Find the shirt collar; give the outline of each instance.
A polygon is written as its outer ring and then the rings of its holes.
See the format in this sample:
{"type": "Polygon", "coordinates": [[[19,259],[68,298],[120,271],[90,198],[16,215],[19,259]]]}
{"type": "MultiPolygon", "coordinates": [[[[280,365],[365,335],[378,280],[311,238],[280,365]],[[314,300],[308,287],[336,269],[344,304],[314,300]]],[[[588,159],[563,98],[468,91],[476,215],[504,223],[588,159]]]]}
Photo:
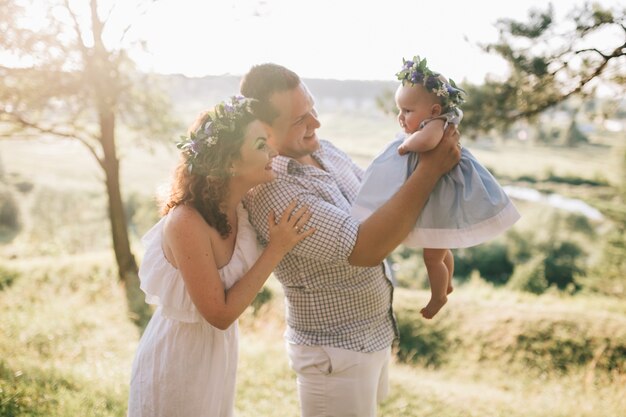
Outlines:
{"type": "MultiPolygon", "coordinates": [[[[300,163],[294,159],[290,157],[278,155],[272,160],[272,169],[278,174],[291,174],[300,173],[309,168],[309,167],[300,163]]],[[[321,145],[319,149],[312,153],[312,157],[316,159],[319,164],[325,167],[323,161],[325,153],[323,148],[321,145]]]]}

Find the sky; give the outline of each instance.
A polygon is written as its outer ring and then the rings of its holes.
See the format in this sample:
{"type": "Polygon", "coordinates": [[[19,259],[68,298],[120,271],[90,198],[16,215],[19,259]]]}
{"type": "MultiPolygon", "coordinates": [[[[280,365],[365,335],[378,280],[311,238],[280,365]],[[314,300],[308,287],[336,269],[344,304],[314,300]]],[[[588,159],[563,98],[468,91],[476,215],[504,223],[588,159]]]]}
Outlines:
{"type": "MultiPolygon", "coordinates": [[[[545,8],[546,0],[521,0],[496,2],[492,0],[449,0],[442,2],[415,0],[182,0],[159,0],[133,24],[132,37],[145,39],[149,52],[133,56],[142,69],[165,73],[180,73],[190,76],[219,75],[223,74],[242,75],[253,65],[265,62],[274,62],[286,66],[305,78],[392,80],[405,58],[419,55],[428,59],[430,68],[458,81],[482,82],[487,74],[505,76],[507,68],[503,60],[495,55],[482,52],[478,45],[497,41],[498,32],[494,24],[500,17],[526,21],[530,8],[545,8]]],[[[573,6],[580,6],[584,0],[552,0],[557,19],[563,19],[573,6]]],[[[619,0],[603,0],[599,3],[606,6],[618,6],[619,0]]]]}

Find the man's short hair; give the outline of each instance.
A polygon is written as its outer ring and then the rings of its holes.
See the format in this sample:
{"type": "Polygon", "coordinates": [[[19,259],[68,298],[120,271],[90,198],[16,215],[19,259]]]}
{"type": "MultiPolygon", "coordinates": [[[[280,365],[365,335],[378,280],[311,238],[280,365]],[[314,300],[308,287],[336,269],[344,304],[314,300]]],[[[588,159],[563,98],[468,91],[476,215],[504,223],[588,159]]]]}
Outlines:
{"type": "Polygon", "coordinates": [[[301,82],[300,77],[294,72],[281,65],[270,63],[267,63],[253,66],[243,77],[240,83],[240,93],[245,97],[257,99],[260,103],[260,108],[257,116],[264,122],[271,124],[278,115],[278,113],[268,101],[274,93],[286,91],[297,88],[301,82]]]}

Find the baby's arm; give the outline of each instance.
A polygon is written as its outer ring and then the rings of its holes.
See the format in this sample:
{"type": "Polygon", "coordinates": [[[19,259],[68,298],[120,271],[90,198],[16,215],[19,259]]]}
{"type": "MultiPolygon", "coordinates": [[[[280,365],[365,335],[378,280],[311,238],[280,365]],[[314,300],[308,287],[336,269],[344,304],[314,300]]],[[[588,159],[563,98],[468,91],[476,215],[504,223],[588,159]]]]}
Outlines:
{"type": "Polygon", "coordinates": [[[434,119],[427,123],[422,129],[415,132],[408,136],[398,148],[399,155],[403,155],[409,152],[425,152],[434,148],[442,139],[444,131],[445,120],[441,119],[434,119]]]}

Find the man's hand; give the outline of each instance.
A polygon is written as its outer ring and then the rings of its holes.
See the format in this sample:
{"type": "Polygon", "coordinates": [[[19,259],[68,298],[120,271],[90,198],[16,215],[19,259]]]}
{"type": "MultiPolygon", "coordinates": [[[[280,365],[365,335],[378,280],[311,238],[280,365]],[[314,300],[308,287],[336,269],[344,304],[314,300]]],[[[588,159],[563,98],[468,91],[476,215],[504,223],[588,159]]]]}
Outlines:
{"type": "Polygon", "coordinates": [[[440,143],[432,150],[420,154],[419,165],[426,165],[429,172],[433,172],[441,176],[447,173],[451,170],[458,164],[461,155],[460,134],[455,125],[450,124],[446,129],[440,143]]]}

